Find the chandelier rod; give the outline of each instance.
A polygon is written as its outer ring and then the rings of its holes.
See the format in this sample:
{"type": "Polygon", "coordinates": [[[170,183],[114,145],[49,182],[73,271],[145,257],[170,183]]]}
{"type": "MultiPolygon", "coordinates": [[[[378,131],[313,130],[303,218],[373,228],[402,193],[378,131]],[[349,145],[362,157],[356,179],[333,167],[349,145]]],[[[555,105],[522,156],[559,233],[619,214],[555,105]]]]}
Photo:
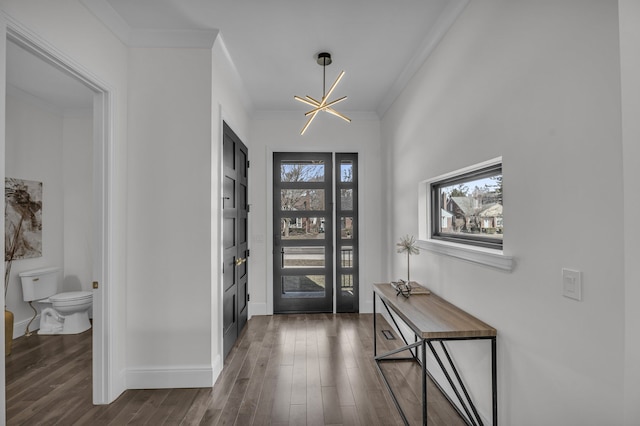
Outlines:
{"type": "Polygon", "coordinates": [[[322,91],[323,97],[325,96],[326,92],[325,93],[326,87],[326,61],[327,60],[323,61],[323,89],[322,91]]]}

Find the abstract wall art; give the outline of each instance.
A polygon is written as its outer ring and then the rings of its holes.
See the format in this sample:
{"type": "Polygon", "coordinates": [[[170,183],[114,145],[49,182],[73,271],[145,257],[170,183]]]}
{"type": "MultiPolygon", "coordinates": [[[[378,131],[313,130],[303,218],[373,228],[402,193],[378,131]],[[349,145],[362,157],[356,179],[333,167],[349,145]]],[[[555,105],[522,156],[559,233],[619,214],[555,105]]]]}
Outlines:
{"type": "Polygon", "coordinates": [[[31,181],[13,178],[5,178],[5,261],[38,257],[42,257],[42,192],[43,186],[42,182],[31,181]]]}

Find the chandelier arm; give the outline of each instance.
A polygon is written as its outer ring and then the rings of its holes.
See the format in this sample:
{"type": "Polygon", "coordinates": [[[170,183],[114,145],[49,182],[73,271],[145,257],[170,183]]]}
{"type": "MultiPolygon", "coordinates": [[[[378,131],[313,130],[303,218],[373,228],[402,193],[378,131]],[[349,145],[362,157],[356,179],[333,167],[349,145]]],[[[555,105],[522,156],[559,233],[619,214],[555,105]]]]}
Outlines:
{"type": "Polygon", "coordinates": [[[348,117],[342,114],[331,108],[328,108],[324,110],[326,111],[326,112],[336,116],[350,123],[352,120],[348,117]]]}
{"type": "MultiPolygon", "coordinates": [[[[340,113],[339,113],[329,106],[325,106],[326,108],[323,107],[322,109],[327,112],[340,118],[341,118],[346,121],[351,122],[351,119],[347,117],[340,113]]],[[[306,103],[311,106],[318,107],[320,103],[320,102],[313,98],[309,96],[305,97],[311,101],[311,102],[307,101],[307,102],[301,98],[296,98],[299,100],[306,103]]]]}
{"type": "Polygon", "coordinates": [[[344,75],[345,73],[346,72],[342,71],[333,84],[327,94],[323,96],[323,100],[321,105],[324,105],[324,103],[330,96],[333,91],[344,75]]]}
{"type": "Polygon", "coordinates": [[[317,112],[313,114],[312,114],[307,122],[304,126],[302,130],[301,131],[301,135],[303,135],[313,120],[317,114],[317,112]]]}
{"type": "Polygon", "coordinates": [[[314,109],[305,113],[305,116],[307,116],[318,111],[325,110],[333,105],[334,105],[348,98],[345,96],[322,106],[318,106],[314,109]]]}
{"type": "Polygon", "coordinates": [[[318,107],[320,104],[320,102],[318,102],[312,99],[311,101],[297,96],[294,96],[294,99],[304,103],[313,107],[318,107]]]}

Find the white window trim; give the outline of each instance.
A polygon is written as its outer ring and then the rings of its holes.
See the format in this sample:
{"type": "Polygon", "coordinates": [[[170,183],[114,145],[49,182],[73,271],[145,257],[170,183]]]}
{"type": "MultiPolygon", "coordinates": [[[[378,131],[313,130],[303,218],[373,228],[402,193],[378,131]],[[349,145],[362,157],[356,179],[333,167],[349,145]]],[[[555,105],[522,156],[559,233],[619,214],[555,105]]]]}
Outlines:
{"type": "MultiPolygon", "coordinates": [[[[455,176],[471,172],[483,168],[503,163],[501,156],[493,159],[425,180],[419,183],[419,233],[418,244],[420,248],[439,254],[453,257],[506,271],[512,271],[514,264],[513,256],[506,256],[502,250],[494,249],[446,241],[431,239],[431,225],[433,218],[431,216],[431,194],[430,187],[431,183],[440,181],[455,176]]],[[[437,221],[441,218],[435,218],[437,221]]]]}

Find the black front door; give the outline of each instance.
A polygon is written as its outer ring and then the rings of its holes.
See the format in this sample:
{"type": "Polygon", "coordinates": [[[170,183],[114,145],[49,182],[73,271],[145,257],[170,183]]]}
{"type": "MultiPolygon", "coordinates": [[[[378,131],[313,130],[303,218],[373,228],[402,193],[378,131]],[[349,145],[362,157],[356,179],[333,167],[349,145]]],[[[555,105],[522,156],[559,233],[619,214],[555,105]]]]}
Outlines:
{"type": "Polygon", "coordinates": [[[274,172],[273,176],[274,188],[273,211],[274,247],[274,313],[313,312],[333,312],[333,233],[332,184],[332,153],[274,153],[274,172]]]}

